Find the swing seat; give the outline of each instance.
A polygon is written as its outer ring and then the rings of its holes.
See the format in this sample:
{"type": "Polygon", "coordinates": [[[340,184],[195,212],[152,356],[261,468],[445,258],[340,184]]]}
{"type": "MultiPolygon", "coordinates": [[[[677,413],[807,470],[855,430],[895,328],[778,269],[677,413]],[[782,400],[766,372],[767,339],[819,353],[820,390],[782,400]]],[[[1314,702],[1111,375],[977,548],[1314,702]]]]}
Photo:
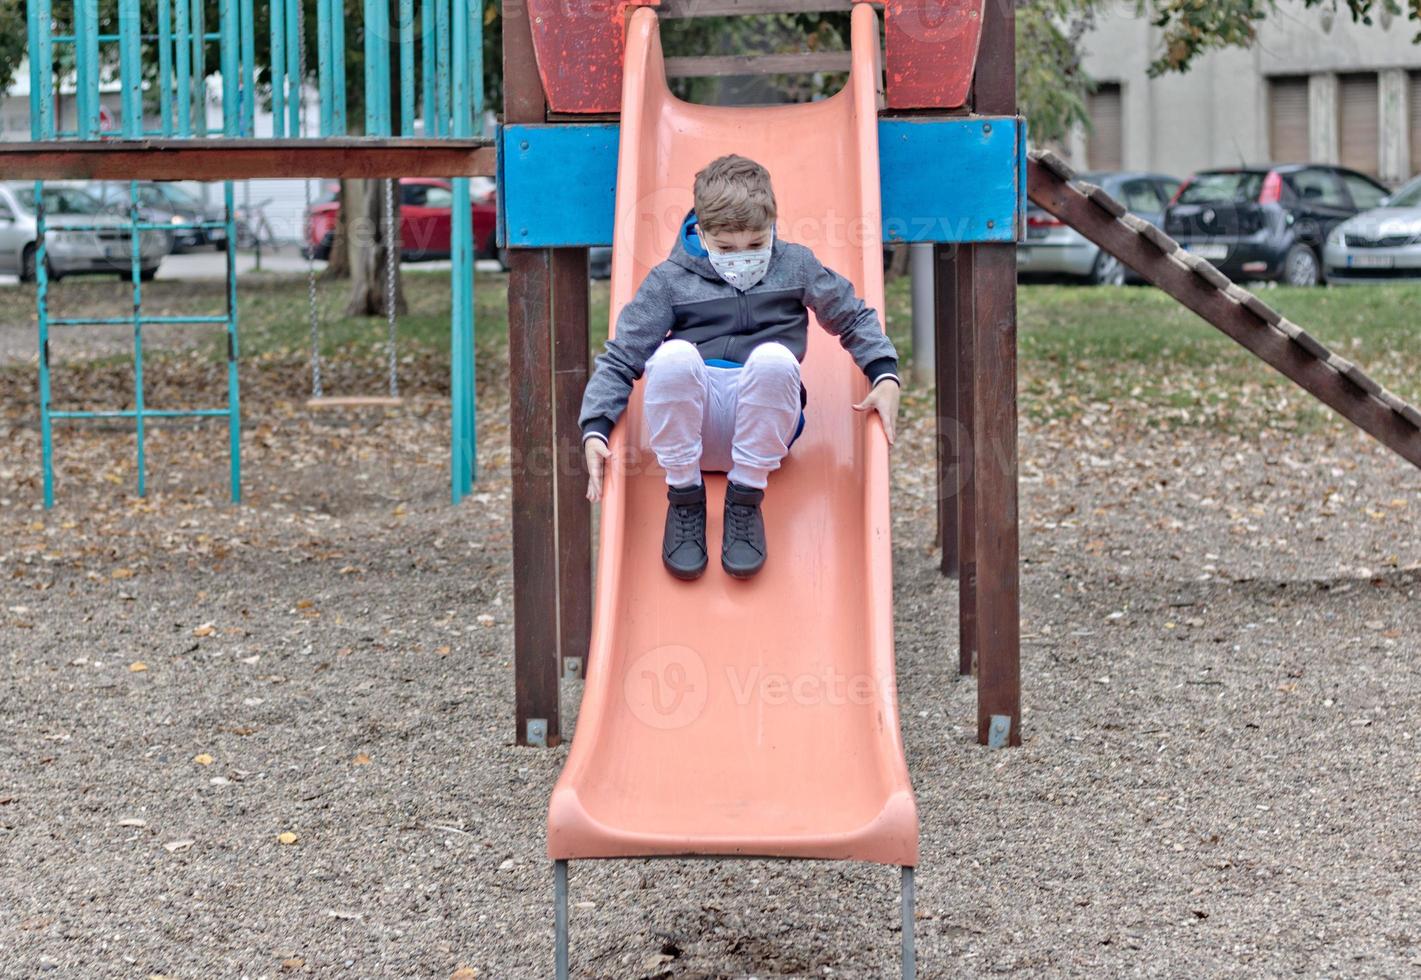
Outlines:
{"type": "Polygon", "coordinates": [[[388,407],[401,407],[404,403],[403,397],[381,396],[324,396],[308,398],[306,402],[307,408],[313,410],[339,409],[344,408],[388,407]]]}

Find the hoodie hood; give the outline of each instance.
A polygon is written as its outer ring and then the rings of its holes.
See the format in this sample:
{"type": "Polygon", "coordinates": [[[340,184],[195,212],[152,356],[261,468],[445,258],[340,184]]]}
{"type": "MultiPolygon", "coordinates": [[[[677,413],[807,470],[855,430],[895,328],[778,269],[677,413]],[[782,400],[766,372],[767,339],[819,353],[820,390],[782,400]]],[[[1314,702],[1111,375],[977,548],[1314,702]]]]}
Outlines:
{"type": "MultiPolygon", "coordinates": [[[[668,260],[679,266],[717,283],[725,282],[715,270],[708,258],[709,253],[694,228],[697,221],[695,210],[691,209],[683,220],[668,260]]],[[[771,270],[782,254],[785,245],[776,233],[773,237],[770,264],[771,270]]]]}

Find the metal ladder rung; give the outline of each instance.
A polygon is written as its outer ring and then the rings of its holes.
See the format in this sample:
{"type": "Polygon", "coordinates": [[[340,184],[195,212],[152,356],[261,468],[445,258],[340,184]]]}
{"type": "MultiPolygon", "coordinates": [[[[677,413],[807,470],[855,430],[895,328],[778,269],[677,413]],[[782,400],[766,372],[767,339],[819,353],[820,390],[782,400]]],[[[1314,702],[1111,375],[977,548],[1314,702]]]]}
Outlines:
{"type": "MultiPolygon", "coordinates": [[[[226,324],[230,321],[228,316],[167,316],[141,317],[136,321],[141,325],[206,324],[226,324]]],[[[48,321],[51,326],[78,326],[119,325],[132,326],[136,320],[131,317],[73,317],[71,318],[53,318],[48,321]]]]}
{"type": "Polygon", "coordinates": [[[140,412],[136,410],[101,410],[97,411],[63,410],[52,410],[48,413],[52,419],[94,419],[117,418],[168,418],[191,417],[224,417],[230,414],[230,409],[220,409],[162,410],[146,408],[140,412]]]}
{"type": "Polygon", "coordinates": [[[179,223],[175,224],[152,222],[140,222],[135,226],[140,230],[211,230],[219,228],[225,228],[226,222],[211,221],[207,222],[179,223]]]}

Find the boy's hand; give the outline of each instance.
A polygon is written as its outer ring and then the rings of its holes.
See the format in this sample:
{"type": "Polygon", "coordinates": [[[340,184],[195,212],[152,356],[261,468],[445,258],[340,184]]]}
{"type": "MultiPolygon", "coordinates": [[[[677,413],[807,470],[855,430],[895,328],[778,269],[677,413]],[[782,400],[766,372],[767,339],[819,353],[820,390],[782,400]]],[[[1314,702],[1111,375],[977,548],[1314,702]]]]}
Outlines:
{"type": "Polygon", "coordinates": [[[865,412],[876,409],[882,421],[889,446],[894,445],[896,420],[899,405],[900,393],[900,385],[890,378],[883,378],[875,385],[863,401],[853,406],[856,411],[865,412]]]}
{"type": "Polygon", "coordinates": [[[589,500],[595,502],[600,500],[606,459],[610,458],[611,454],[609,447],[603,439],[594,436],[584,439],[584,450],[586,466],[589,473],[589,481],[586,495],[589,500]]]}

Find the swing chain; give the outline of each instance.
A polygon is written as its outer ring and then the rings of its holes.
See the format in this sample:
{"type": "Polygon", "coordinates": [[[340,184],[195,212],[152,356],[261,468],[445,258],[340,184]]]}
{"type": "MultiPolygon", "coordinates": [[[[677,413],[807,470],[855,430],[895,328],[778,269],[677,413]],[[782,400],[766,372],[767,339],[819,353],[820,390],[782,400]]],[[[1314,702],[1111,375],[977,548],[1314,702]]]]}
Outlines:
{"type": "Polygon", "coordinates": [[[399,398],[397,370],[397,337],[396,290],[398,266],[401,256],[399,230],[395,220],[395,180],[387,177],[384,182],[385,201],[386,251],[386,293],[388,388],[390,398],[399,398]]]}
{"type": "MultiPolygon", "coordinates": [[[[303,178],[303,187],[305,202],[304,223],[304,243],[307,254],[308,307],[310,323],[312,398],[323,397],[320,354],[319,312],[317,302],[316,276],[314,262],[315,247],[311,240],[314,223],[312,213],[312,200],[309,178],[303,178]]],[[[306,133],[306,105],[304,97],[304,87],[306,63],[305,54],[305,18],[303,9],[297,17],[298,29],[298,77],[296,81],[296,94],[298,109],[299,136],[304,137],[306,133]]]]}

